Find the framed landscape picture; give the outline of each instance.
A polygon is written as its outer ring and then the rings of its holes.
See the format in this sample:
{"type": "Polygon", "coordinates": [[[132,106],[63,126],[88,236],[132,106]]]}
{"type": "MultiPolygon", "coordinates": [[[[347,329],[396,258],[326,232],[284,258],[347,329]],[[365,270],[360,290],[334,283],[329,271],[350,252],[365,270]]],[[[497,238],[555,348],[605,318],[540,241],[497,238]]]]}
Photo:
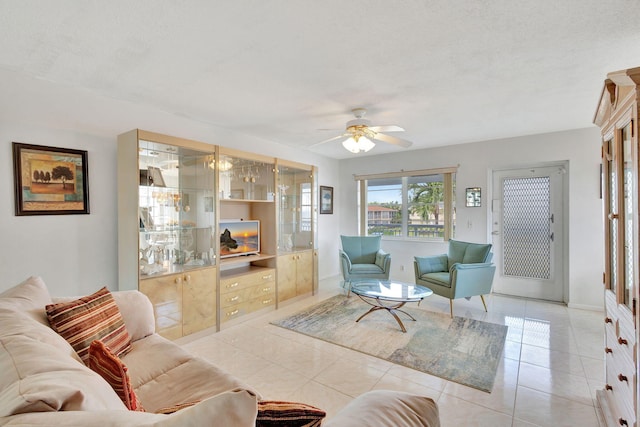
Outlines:
{"type": "Polygon", "coordinates": [[[16,216],[35,215],[80,214],[89,214],[88,174],[87,151],[26,144],[14,142],[13,147],[14,178],[15,188],[15,212],[16,216]]]}
{"type": "Polygon", "coordinates": [[[333,187],[324,186],[320,186],[320,214],[333,214],[333,187]]]}

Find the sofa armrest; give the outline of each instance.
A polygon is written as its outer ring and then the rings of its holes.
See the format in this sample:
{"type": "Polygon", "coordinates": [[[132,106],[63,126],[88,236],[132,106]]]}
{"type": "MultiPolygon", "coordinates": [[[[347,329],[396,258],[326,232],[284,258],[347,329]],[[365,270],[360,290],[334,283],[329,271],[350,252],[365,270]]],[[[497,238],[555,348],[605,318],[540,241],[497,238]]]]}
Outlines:
{"type": "Polygon", "coordinates": [[[345,273],[349,273],[351,270],[351,262],[347,254],[341,249],[339,249],[339,254],[341,263],[341,267],[343,271],[343,276],[344,274],[345,273]]]}
{"type": "Polygon", "coordinates": [[[95,425],[103,427],[139,426],[158,427],[180,427],[184,426],[197,427],[215,424],[223,426],[254,427],[257,414],[257,397],[251,392],[244,390],[237,390],[217,395],[191,406],[168,415],[124,410],[120,411],[83,411],[33,412],[0,418],[0,426],[50,426],[55,425],[81,427],[95,425]]]}
{"type": "Polygon", "coordinates": [[[358,427],[365,426],[388,427],[440,427],[439,413],[437,405],[433,399],[405,392],[386,390],[374,390],[361,395],[345,406],[340,412],[323,423],[323,427],[358,427]]]}
{"type": "Polygon", "coordinates": [[[385,273],[389,271],[391,259],[391,255],[388,253],[381,249],[377,251],[375,260],[375,264],[382,269],[385,273]]]}
{"type": "Polygon", "coordinates": [[[115,301],[121,313],[127,330],[130,336],[132,341],[136,341],[152,334],[155,333],[155,320],[153,307],[148,297],[139,291],[132,290],[130,291],[118,291],[112,292],[115,301]]]}
{"type": "Polygon", "coordinates": [[[453,298],[458,298],[490,294],[496,267],[491,263],[472,263],[468,264],[456,263],[451,267],[451,282],[454,294],[453,298]]]}

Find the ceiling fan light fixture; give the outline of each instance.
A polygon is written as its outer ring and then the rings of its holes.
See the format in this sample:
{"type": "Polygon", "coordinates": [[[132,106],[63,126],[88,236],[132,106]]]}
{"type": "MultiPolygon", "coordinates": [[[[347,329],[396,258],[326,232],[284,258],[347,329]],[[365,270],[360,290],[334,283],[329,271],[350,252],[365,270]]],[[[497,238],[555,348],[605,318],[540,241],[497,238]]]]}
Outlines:
{"type": "Polygon", "coordinates": [[[349,137],[349,138],[345,140],[342,144],[344,148],[351,152],[356,154],[360,152],[360,148],[358,144],[353,137],[349,137]]]}
{"type": "Polygon", "coordinates": [[[356,135],[348,138],[342,144],[344,148],[351,152],[356,154],[360,152],[367,152],[371,150],[376,145],[371,140],[364,136],[360,136],[356,135]]]}
{"type": "Polygon", "coordinates": [[[361,151],[367,152],[371,150],[371,149],[375,147],[375,143],[366,137],[365,136],[361,136],[358,141],[361,151]]]}

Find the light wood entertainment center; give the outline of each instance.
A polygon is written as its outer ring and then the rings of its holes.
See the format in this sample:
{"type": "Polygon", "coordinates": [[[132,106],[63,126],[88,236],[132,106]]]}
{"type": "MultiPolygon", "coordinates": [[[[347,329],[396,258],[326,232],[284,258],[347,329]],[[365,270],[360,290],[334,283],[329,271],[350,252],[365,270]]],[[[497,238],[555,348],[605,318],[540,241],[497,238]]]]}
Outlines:
{"type": "Polygon", "coordinates": [[[317,168],[313,166],[176,137],[136,129],[118,136],[118,253],[120,290],[140,290],[149,297],[154,307],[157,332],[171,340],[206,329],[218,330],[251,313],[276,309],[284,301],[315,293],[318,285],[317,250],[317,168]],[[221,222],[259,220],[259,240],[250,236],[232,242],[239,252],[221,258],[221,222]],[[259,241],[259,249],[252,250],[259,241]]]}

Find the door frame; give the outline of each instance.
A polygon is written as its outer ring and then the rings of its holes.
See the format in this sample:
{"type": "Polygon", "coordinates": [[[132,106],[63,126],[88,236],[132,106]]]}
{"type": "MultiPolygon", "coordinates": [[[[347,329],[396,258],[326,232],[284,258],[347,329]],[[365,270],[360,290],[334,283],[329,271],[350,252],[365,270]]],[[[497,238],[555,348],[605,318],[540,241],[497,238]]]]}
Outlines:
{"type": "Polygon", "coordinates": [[[563,263],[562,284],[562,302],[567,303],[570,301],[570,288],[569,284],[570,270],[570,264],[569,260],[570,250],[569,246],[570,226],[570,208],[569,204],[570,174],[570,163],[568,159],[563,161],[502,165],[487,169],[487,176],[488,202],[486,208],[487,221],[486,226],[486,238],[488,242],[492,242],[492,238],[493,212],[492,207],[494,198],[493,177],[494,173],[503,171],[532,168],[555,167],[564,169],[564,177],[562,185],[564,200],[562,204],[562,209],[564,221],[562,236],[562,259],[563,263]]]}

